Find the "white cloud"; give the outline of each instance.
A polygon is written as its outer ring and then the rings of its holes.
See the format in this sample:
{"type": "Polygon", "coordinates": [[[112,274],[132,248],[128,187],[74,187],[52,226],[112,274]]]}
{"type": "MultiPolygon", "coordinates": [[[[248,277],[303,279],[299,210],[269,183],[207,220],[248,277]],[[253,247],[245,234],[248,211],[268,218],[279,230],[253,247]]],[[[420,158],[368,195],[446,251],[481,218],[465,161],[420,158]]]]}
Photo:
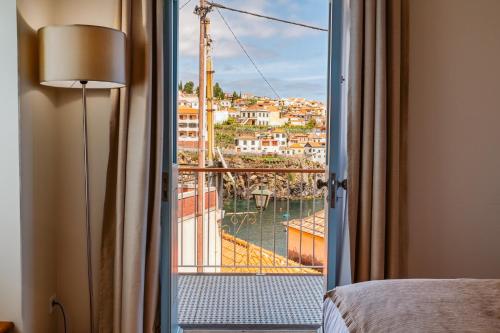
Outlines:
{"type": "MultiPolygon", "coordinates": [[[[326,70],[322,76],[321,63],[326,68],[326,54],[308,54],[308,61],[302,61],[292,60],[283,50],[305,37],[314,36],[325,33],[224,10],[220,10],[235,33],[263,72],[280,95],[309,97],[324,100],[326,93],[326,70]]],[[[226,90],[246,91],[261,95],[273,96],[272,92],[259,76],[253,67],[247,60],[230,32],[215,9],[209,16],[211,20],[211,34],[213,41],[213,57],[217,80],[226,90]]],[[[194,7],[198,4],[198,0],[192,0],[180,13],[180,30],[179,34],[180,52],[180,78],[184,81],[191,80],[197,82],[199,31],[199,17],[193,13],[194,7]]],[[[211,0],[228,6],[245,10],[316,25],[323,25],[319,23],[308,22],[304,17],[315,18],[311,14],[303,16],[303,9],[305,0],[211,0]]],[[[307,0],[309,2],[323,2],[327,0],[307,0]]]]}
{"type": "MultiPolygon", "coordinates": [[[[239,13],[228,12],[227,10],[221,10],[222,15],[225,17],[231,27],[240,40],[251,37],[252,43],[257,45],[267,39],[273,38],[280,39],[291,39],[310,34],[318,33],[311,30],[304,29],[299,27],[271,21],[239,13]]],[[[193,13],[193,11],[198,1],[192,1],[187,6],[180,11],[180,32],[179,39],[181,56],[187,56],[198,57],[199,32],[199,17],[193,13]]],[[[214,41],[213,53],[215,57],[222,58],[238,57],[242,55],[241,50],[215,8],[209,15],[211,22],[211,35],[214,41]]],[[[261,0],[244,1],[238,0],[228,1],[223,2],[229,7],[233,7],[248,11],[270,15],[274,15],[285,17],[289,11],[291,16],[297,11],[298,5],[283,6],[286,10],[280,13],[273,13],[269,1],[261,0]]],[[[265,53],[267,48],[261,44],[261,48],[265,53]]],[[[250,50],[248,43],[244,43],[244,46],[250,50]]]]}

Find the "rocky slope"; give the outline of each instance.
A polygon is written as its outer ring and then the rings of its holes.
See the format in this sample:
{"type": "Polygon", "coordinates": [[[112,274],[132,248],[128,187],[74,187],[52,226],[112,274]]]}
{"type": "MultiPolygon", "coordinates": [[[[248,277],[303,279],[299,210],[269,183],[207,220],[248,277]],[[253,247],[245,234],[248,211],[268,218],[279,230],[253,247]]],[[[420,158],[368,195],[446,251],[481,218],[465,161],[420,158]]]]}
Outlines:
{"type": "MultiPolygon", "coordinates": [[[[283,169],[324,169],[324,166],[309,160],[302,158],[279,157],[248,155],[226,155],[225,160],[228,167],[235,168],[269,168],[269,172],[258,173],[252,172],[241,172],[223,175],[224,196],[228,197],[249,198],[253,190],[257,189],[260,184],[265,184],[270,191],[279,199],[297,199],[301,197],[305,199],[314,197],[320,197],[324,195],[323,190],[317,190],[315,184],[317,179],[324,179],[324,173],[307,174],[305,173],[277,173],[272,171],[272,169],[282,168],[283,169]]],[[[196,154],[181,152],[178,159],[180,164],[195,165],[197,161],[196,154]]],[[[220,185],[220,177],[218,182],[220,185]]]]}

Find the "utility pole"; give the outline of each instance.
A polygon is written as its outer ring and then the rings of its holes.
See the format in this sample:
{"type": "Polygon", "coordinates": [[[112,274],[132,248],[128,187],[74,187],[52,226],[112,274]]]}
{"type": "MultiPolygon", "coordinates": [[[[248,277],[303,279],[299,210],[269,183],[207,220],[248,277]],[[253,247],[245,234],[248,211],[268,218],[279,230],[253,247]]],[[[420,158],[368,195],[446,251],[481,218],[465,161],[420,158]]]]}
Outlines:
{"type": "Polygon", "coordinates": [[[214,154],[214,124],[213,85],[213,77],[214,71],[212,65],[211,49],[210,26],[210,19],[206,17],[205,32],[207,37],[206,62],[206,89],[207,111],[207,130],[208,140],[207,138],[208,147],[207,151],[208,163],[209,166],[213,166],[214,154]]]}
{"type": "MultiPolygon", "coordinates": [[[[204,124],[205,114],[205,82],[206,66],[205,62],[206,56],[206,16],[208,12],[208,8],[205,0],[199,0],[199,7],[195,8],[195,13],[199,15],[200,18],[199,33],[199,102],[198,123],[198,167],[205,168],[205,128],[204,124]]],[[[203,220],[205,208],[205,172],[199,172],[197,177],[196,218],[196,242],[197,246],[196,263],[198,272],[203,272],[203,232],[204,226],[203,220]]]]}

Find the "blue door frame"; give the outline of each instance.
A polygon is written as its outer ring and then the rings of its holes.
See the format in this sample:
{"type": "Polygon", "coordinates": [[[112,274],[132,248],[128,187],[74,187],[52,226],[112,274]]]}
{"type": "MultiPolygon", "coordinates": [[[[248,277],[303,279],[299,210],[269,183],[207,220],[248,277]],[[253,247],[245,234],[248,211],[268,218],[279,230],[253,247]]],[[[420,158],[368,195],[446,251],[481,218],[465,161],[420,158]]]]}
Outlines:
{"type": "Polygon", "coordinates": [[[161,217],[161,274],[160,279],[161,301],[161,333],[179,332],[177,317],[177,237],[176,226],[177,190],[177,186],[172,186],[177,180],[177,116],[177,70],[178,48],[178,0],[163,0],[164,20],[163,24],[164,76],[164,117],[163,140],[163,161],[162,166],[163,178],[162,191],[166,188],[167,192],[162,194],[161,217]]]}
{"type": "Polygon", "coordinates": [[[342,155],[345,150],[345,143],[342,139],[342,112],[343,58],[344,14],[344,10],[345,0],[330,0],[329,41],[328,80],[328,96],[327,100],[328,120],[327,171],[330,185],[329,194],[327,199],[328,207],[327,262],[326,285],[328,290],[332,289],[339,284],[340,275],[341,251],[343,232],[343,228],[345,191],[332,186],[333,174],[337,175],[337,178],[342,178],[345,174],[345,159],[342,155]],[[334,208],[331,201],[335,201],[334,208]]]}

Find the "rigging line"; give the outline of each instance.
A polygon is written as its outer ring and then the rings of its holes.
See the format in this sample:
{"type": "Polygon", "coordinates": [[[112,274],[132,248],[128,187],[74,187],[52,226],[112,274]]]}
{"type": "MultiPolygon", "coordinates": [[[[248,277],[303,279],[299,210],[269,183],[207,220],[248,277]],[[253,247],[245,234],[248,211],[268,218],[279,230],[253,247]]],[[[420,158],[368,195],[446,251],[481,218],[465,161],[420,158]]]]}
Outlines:
{"type": "Polygon", "coordinates": [[[181,10],[193,0],[187,0],[184,4],[179,7],[179,10],[181,10]]]}
{"type": "Polygon", "coordinates": [[[238,38],[220,11],[219,8],[215,7],[218,13],[229,30],[240,47],[250,61],[253,65],[256,70],[269,87],[277,97],[281,100],[280,96],[266,78],[253,59],[246,50],[243,45],[238,38]]]}
{"type": "Polygon", "coordinates": [[[220,4],[211,2],[206,3],[213,7],[224,9],[232,11],[250,15],[258,17],[272,20],[280,22],[299,26],[312,29],[321,31],[328,32],[328,29],[323,28],[310,25],[302,23],[296,22],[291,21],[278,18],[264,15],[233,8],[220,4]]]}

